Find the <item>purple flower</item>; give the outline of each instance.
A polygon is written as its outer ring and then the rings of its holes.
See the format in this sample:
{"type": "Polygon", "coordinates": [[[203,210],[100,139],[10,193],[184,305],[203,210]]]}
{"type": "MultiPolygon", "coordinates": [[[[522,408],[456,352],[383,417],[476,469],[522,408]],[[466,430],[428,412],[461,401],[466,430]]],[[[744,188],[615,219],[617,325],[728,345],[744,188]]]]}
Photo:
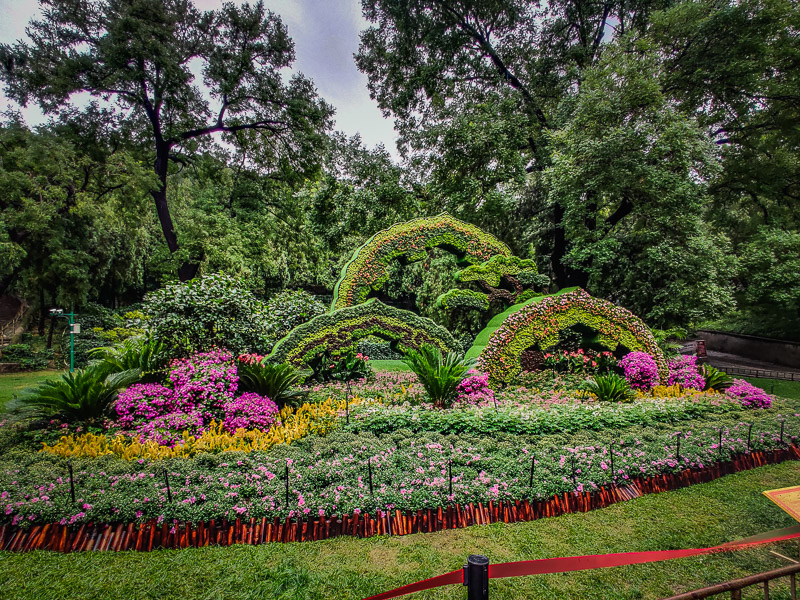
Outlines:
{"type": "Polygon", "coordinates": [[[772,403],[771,397],[762,389],[757,387],[742,379],[734,379],[733,384],[724,392],[729,396],[740,401],[743,407],[750,408],[769,408],[772,403]]]}
{"type": "Polygon", "coordinates": [[[632,388],[647,391],[659,383],[658,367],[652,356],[644,352],[631,352],[624,357],[618,362],[619,366],[623,368],[625,378],[632,388]]]}

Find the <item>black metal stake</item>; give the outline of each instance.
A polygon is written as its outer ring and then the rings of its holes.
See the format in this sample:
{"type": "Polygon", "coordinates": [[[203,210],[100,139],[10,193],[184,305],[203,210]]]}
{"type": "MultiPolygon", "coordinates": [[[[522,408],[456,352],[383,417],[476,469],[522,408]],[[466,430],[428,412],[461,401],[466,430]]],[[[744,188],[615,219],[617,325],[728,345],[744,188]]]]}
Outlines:
{"type": "Polygon", "coordinates": [[[69,460],[67,464],[70,478],[70,490],[72,503],[75,504],[76,500],[74,484],[74,476],[72,462],[69,460]]]}
{"type": "Polygon", "coordinates": [[[168,501],[170,503],[172,503],[172,498],[171,491],[169,483],[168,474],[166,469],[163,469],[163,471],[164,479],[167,491],[168,501]]]}
{"type": "Polygon", "coordinates": [[[747,451],[749,454],[751,450],[751,434],[754,423],[750,423],[748,430],[747,451]]]}
{"type": "Polygon", "coordinates": [[[452,460],[448,458],[448,473],[449,491],[449,495],[452,499],[453,496],[452,473],[452,460]]]}
{"type": "Polygon", "coordinates": [[[613,440],[610,444],[609,448],[610,460],[610,466],[612,477],[612,482],[615,478],[614,463],[614,453],[613,449],[614,445],[614,441],[613,440]]]}
{"type": "Polygon", "coordinates": [[[576,476],[575,459],[575,455],[573,452],[571,461],[572,473],[573,484],[576,488],[577,486],[576,476]]]}
{"type": "Polygon", "coordinates": [[[369,483],[370,493],[373,497],[374,496],[373,485],[373,478],[371,464],[371,457],[369,457],[368,460],[368,473],[369,483]]]}
{"type": "Polygon", "coordinates": [[[676,456],[676,458],[677,463],[680,463],[680,444],[682,433],[683,432],[677,432],[676,456]]]}
{"type": "Polygon", "coordinates": [[[485,555],[469,555],[467,563],[463,568],[463,584],[468,587],[468,593],[467,600],[488,600],[488,594],[489,576],[488,572],[489,560],[485,555]]]}
{"type": "Polygon", "coordinates": [[[785,421],[783,420],[781,421],[780,434],[780,442],[782,446],[784,443],[784,431],[785,421]]]}
{"type": "Polygon", "coordinates": [[[349,424],[349,408],[350,386],[350,382],[349,380],[345,383],[347,384],[346,401],[346,423],[349,424]]]}
{"type": "Polygon", "coordinates": [[[723,432],[723,428],[719,428],[719,440],[718,442],[719,458],[720,463],[722,460],[722,444],[723,432]]]}
{"type": "Polygon", "coordinates": [[[529,487],[532,487],[535,467],[535,454],[533,454],[531,464],[529,487]]]}
{"type": "Polygon", "coordinates": [[[289,468],[288,463],[285,467],[285,503],[287,509],[289,505],[289,468]]]}

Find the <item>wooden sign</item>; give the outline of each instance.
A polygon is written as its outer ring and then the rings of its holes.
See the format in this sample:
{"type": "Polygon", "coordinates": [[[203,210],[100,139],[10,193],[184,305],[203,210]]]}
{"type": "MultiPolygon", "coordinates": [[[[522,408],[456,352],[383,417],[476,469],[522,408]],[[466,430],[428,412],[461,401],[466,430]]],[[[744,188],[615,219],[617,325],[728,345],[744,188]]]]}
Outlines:
{"type": "Polygon", "coordinates": [[[763,494],[795,519],[800,522],[800,486],[799,486],[764,491],[763,494]]]}

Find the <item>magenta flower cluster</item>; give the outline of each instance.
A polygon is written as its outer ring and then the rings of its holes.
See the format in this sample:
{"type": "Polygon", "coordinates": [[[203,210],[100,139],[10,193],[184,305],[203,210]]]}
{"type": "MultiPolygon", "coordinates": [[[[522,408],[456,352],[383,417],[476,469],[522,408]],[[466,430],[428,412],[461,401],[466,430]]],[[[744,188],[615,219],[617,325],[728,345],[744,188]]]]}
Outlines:
{"type": "Polygon", "coordinates": [[[223,425],[228,431],[233,432],[238,428],[251,429],[259,429],[267,432],[277,419],[279,408],[276,403],[268,398],[263,397],[255,393],[245,393],[239,397],[228,401],[224,407],[223,425]]]}
{"type": "Polygon", "coordinates": [[[735,379],[734,383],[724,392],[729,396],[739,401],[743,407],[750,408],[769,408],[772,403],[771,397],[762,389],[757,387],[742,379],[735,379]]]}
{"type": "Polygon", "coordinates": [[[617,365],[623,368],[625,378],[632,388],[647,391],[659,384],[659,377],[657,364],[653,357],[648,353],[636,351],[638,352],[632,352],[623,357],[617,365]]]}
{"type": "Polygon", "coordinates": [[[688,356],[682,355],[669,360],[669,372],[668,385],[674,385],[678,384],[684,388],[689,388],[699,390],[703,390],[705,386],[705,379],[699,370],[696,356],[688,356]]]}
{"type": "Polygon", "coordinates": [[[488,380],[488,374],[471,371],[469,375],[458,384],[456,391],[457,395],[456,399],[456,403],[478,405],[494,402],[495,398],[493,390],[489,387],[488,380]]]}
{"type": "Polygon", "coordinates": [[[155,441],[161,445],[173,446],[183,440],[183,431],[193,436],[201,435],[212,421],[221,422],[225,429],[233,433],[238,428],[267,430],[277,422],[279,408],[272,400],[254,393],[246,393],[237,398],[238,382],[237,367],[231,354],[225,350],[214,350],[173,361],[169,378],[172,388],[157,384],[136,384],[123,391],[114,406],[117,416],[117,424],[128,430],[142,442],[155,441]]]}

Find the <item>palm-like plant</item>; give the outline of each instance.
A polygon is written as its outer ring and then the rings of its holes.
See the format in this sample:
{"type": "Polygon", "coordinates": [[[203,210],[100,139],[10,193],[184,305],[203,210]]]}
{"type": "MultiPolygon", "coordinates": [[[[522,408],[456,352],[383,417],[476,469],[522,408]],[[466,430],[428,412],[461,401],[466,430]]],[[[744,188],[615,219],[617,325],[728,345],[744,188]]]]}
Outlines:
{"type": "Polygon", "coordinates": [[[162,342],[148,336],[135,336],[124,340],[118,345],[93,349],[90,354],[94,361],[93,366],[108,375],[116,373],[137,373],[137,377],[145,381],[156,381],[161,377],[162,372],[168,361],[168,353],[166,345],[162,342]]]}
{"type": "Polygon", "coordinates": [[[704,390],[714,390],[721,391],[726,389],[733,384],[733,379],[726,373],[708,364],[704,364],[702,367],[702,375],[705,381],[704,390]]]}
{"type": "Polygon", "coordinates": [[[448,351],[444,356],[439,349],[433,346],[425,344],[421,347],[419,352],[411,351],[404,357],[403,362],[408,365],[416,375],[433,404],[440,408],[445,408],[450,406],[455,398],[457,386],[467,375],[475,363],[475,359],[469,359],[465,360],[463,354],[448,351]]]}
{"type": "Polygon", "coordinates": [[[240,361],[237,368],[239,380],[239,390],[253,392],[269,398],[281,406],[303,395],[301,391],[291,389],[299,384],[302,378],[302,373],[290,365],[271,363],[262,360],[262,362],[248,363],[240,361]]]}
{"type": "Polygon", "coordinates": [[[90,422],[101,418],[116,399],[119,390],[135,382],[138,378],[138,374],[130,370],[119,373],[107,374],[95,366],[63,374],[60,379],[49,380],[38,386],[22,393],[18,400],[22,406],[31,408],[43,415],[64,417],[68,421],[90,422]]]}
{"type": "Polygon", "coordinates": [[[610,374],[606,375],[598,375],[594,379],[586,382],[584,389],[596,396],[598,400],[608,402],[629,402],[635,397],[635,393],[631,388],[625,378],[615,374],[610,374]]]}

